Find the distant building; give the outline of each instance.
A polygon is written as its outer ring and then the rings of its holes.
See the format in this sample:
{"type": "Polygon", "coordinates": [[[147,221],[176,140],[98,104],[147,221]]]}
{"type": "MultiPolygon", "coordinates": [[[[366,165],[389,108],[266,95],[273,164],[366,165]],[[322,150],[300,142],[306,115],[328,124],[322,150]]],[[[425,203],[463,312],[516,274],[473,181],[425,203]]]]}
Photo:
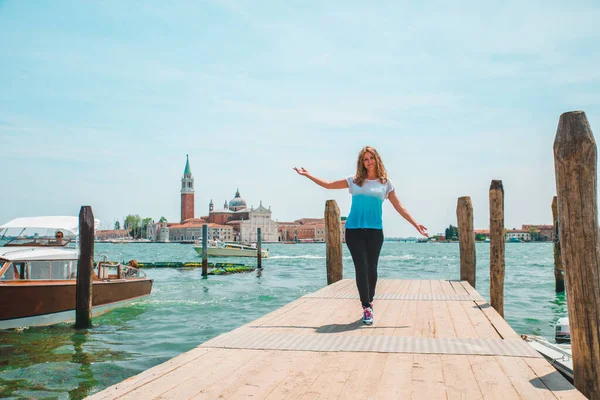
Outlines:
{"type": "MultiPolygon", "coordinates": [[[[326,235],[325,228],[325,218],[303,218],[290,222],[278,222],[278,240],[284,242],[325,242],[326,235]]],[[[345,226],[346,220],[341,220],[341,231],[342,241],[345,241],[345,226]]]]}
{"type": "Polygon", "coordinates": [[[475,235],[482,235],[486,237],[487,238],[489,238],[490,234],[490,233],[489,229],[475,229],[474,231],[475,235]]]}
{"type": "Polygon", "coordinates": [[[112,240],[125,239],[129,239],[130,237],[129,233],[127,229],[120,229],[116,230],[97,230],[95,233],[95,240],[112,240]]]}
{"type": "Polygon", "coordinates": [[[522,225],[522,230],[531,231],[539,234],[539,240],[544,241],[554,241],[555,235],[554,225],[522,225]]]}
{"type": "Polygon", "coordinates": [[[507,230],[505,235],[505,239],[508,240],[514,238],[519,239],[523,241],[530,241],[531,239],[531,233],[527,230],[522,230],[514,229],[512,230],[507,230]]]}
{"type": "Polygon", "coordinates": [[[208,225],[208,239],[218,239],[224,241],[241,241],[252,242],[257,241],[257,228],[261,227],[261,240],[265,242],[277,242],[277,223],[271,219],[272,212],[270,208],[265,208],[261,201],[258,208],[252,207],[248,210],[246,201],[242,198],[238,189],[233,198],[229,202],[225,201],[223,209],[215,209],[211,198],[208,209],[209,214],[195,219],[194,202],[194,178],[191,172],[189,157],[186,156],[186,163],[183,177],[181,181],[181,221],[177,223],[157,223],[148,229],[149,237],[156,241],[195,241],[202,238],[202,226],[208,225]]]}

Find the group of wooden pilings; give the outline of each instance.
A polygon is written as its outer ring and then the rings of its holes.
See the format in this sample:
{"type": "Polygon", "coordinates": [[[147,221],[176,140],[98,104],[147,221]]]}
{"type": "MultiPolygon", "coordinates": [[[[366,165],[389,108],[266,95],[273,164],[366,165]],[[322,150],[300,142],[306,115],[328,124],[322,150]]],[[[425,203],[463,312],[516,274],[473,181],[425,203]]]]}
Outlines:
{"type": "MultiPolygon", "coordinates": [[[[558,293],[566,290],[573,360],[574,379],[575,387],[590,399],[600,399],[600,251],[597,198],[597,147],[588,121],[583,111],[563,113],[560,118],[554,143],[555,174],[557,195],[553,199],[551,206],[555,233],[554,247],[555,275],[555,288],[558,293]]],[[[490,218],[490,304],[504,317],[504,279],[505,273],[504,250],[504,193],[501,181],[493,180],[489,191],[490,218]]],[[[472,205],[469,197],[462,197],[458,199],[457,211],[460,251],[460,276],[475,288],[475,254],[472,205]]]]}

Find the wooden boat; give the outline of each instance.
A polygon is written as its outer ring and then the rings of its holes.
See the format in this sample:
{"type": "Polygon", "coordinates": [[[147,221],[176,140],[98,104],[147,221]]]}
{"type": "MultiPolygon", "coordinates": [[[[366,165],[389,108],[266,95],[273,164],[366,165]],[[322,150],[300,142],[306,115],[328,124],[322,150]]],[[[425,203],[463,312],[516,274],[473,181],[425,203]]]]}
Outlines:
{"type": "MultiPolygon", "coordinates": [[[[258,257],[258,251],[255,245],[251,245],[234,243],[227,243],[216,240],[210,240],[207,244],[207,255],[210,257],[258,257]]],[[[200,240],[194,246],[195,251],[202,256],[202,244],[200,240]]],[[[264,249],[261,249],[261,258],[268,258],[268,251],[264,249]]]]}
{"type": "MultiPolygon", "coordinates": [[[[19,218],[0,227],[0,232],[15,228],[22,232],[0,248],[0,329],[8,329],[21,327],[50,325],[75,320],[77,262],[79,253],[77,243],[78,217],[40,217],[38,218],[19,218]],[[57,235],[22,235],[30,230],[55,231],[57,235]],[[59,231],[64,237],[59,238],[59,231]]],[[[94,268],[92,294],[92,315],[96,316],[104,313],[150,294],[154,280],[146,278],[145,273],[133,267],[104,261],[96,264],[94,268]]]]}

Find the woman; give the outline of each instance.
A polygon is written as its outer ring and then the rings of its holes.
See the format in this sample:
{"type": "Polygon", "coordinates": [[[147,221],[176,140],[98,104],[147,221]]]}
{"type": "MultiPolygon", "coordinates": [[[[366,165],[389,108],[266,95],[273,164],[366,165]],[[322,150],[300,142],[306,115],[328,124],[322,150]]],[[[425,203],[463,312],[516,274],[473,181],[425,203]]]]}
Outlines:
{"type": "Polygon", "coordinates": [[[427,237],[427,228],[415,221],[403,206],[396,195],[395,188],[389,179],[381,158],[376,150],[372,147],[367,146],[361,150],[358,157],[356,174],[345,179],[329,182],[323,180],[312,175],[304,168],[293,168],[299,174],[305,176],[317,184],[328,189],[341,189],[348,188],[352,196],[352,203],[350,213],[346,222],[346,243],[351,253],[355,268],[357,285],[363,309],[363,324],[373,324],[373,302],[377,279],[377,264],[384,237],[382,227],[382,205],[384,200],[388,198],[398,213],[416,228],[420,234],[427,237]]]}

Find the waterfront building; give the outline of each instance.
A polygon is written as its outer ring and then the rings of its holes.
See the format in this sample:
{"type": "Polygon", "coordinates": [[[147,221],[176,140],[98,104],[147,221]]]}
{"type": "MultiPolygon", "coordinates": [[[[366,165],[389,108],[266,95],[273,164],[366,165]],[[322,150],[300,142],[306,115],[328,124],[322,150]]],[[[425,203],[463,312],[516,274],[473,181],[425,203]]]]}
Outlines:
{"type": "MultiPolygon", "coordinates": [[[[284,242],[325,242],[326,235],[325,228],[325,218],[303,218],[290,222],[278,222],[278,240],[284,242]]],[[[341,222],[341,229],[342,241],[345,241],[345,218],[341,222]]]]}
{"type": "Polygon", "coordinates": [[[119,229],[117,230],[99,230],[95,231],[95,240],[118,240],[131,239],[128,230],[124,229],[119,229]]]}
{"type": "Polygon", "coordinates": [[[234,241],[253,242],[257,241],[257,228],[261,227],[261,241],[268,242],[277,242],[277,223],[272,220],[272,213],[271,208],[264,207],[261,200],[258,208],[251,207],[248,210],[246,201],[242,198],[238,188],[232,200],[224,202],[224,209],[215,209],[212,200],[209,204],[209,215],[205,218],[207,222],[227,225],[233,228],[234,241]]]}
{"type": "Polygon", "coordinates": [[[525,230],[529,232],[537,233],[540,241],[554,241],[555,235],[554,225],[522,225],[522,230],[525,230]]]}
{"type": "Polygon", "coordinates": [[[271,208],[264,207],[261,200],[258,208],[251,207],[248,210],[246,201],[242,198],[238,189],[233,198],[229,202],[225,201],[223,209],[215,209],[211,198],[208,209],[208,215],[195,219],[194,200],[194,178],[191,172],[189,157],[186,155],[186,163],[183,176],[181,180],[181,221],[177,223],[154,223],[148,229],[148,235],[151,240],[164,242],[168,241],[185,242],[195,241],[202,238],[202,227],[207,224],[209,239],[218,239],[224,241],[238,241],[253,242],[257,240],[257,228],[261,227],[262,241],[267,242],[277,242],[277,223],[272,220],[271,208]]]}
{"type": "Polygon", "coordinates": [[[531,233],[527,230],[517,229],[513,229],[511,230],[507,230],[505,236],[505,240],[509,240],[515,238],[515,239],[519,239],[523,241],[530,241],[531,239],[531,233]]]}

